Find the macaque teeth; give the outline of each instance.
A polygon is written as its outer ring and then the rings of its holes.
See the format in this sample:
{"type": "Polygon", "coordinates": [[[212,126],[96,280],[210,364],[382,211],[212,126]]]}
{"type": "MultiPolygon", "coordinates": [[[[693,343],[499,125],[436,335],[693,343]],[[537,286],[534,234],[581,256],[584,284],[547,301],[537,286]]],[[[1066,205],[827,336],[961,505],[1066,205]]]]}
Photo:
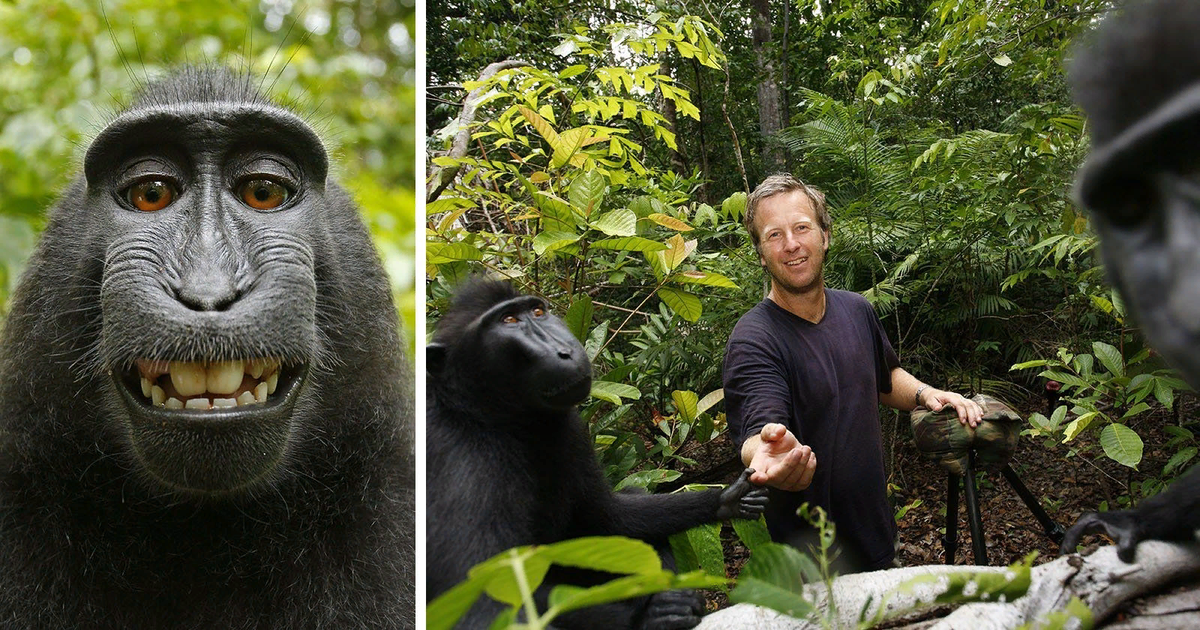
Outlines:
{"type": "Polygon", "coordinates": [[[157,385],[151,386],[151,399],[153,404],[157,406],[165,404],[166,398],[165,390],[157,385]]]}
{"type": "Polygon", "coordinates": [[[153,385],[149,379],[142,377],[140,380],[141,390],[145,398],[151,398],[153,385]]]}
{"type": "Polygon", "coordinates": [[[236,407],[238,403],[237,399],[233,398],[212,398],[212,408],[229,408],[236,407]]]}
{"type": "Polygon", "coordinates": [[[184,408],[183,402],[178,399],[174,397],[169,397],[165,403],[165,407],[169,409],[174,409],[176,410],[184,408]]]}
{"type": "Polygon", "coordinates": [[[208,365],[206,373],[206,386],[208,392],[216,394],[232,394],[240,387],[243,377],[244,363],[238,359],[233,361],[214,362],[208,365]]]}
{"type": "Polygon", "coordinates": [[[141,377],[154,381],[160,376],[169,372],[169,362],[160,360],[139,359],[135,362],[141,377]]]}
{"type": "Polygon", "coordinates": [[[238,405],[244,405],[253,404],[259,402],[256,398],[253,392],[247,391],[241,394],[236,400],[238,405]]]}
{"type": "Polygon", "coordinates": [[[265,402],[268,394],[269,386],[267,382],[261,382],[255,388],[253,394],[256,402],[262,403],[265,402]]]}
{"type": "Polygon", "coordinates": [[[206,410],[210,409],[211,405],[210,401],[206,398],[189,398],[184,405],[186,409],[206,410]]]}
{"type": "Polygon", "coordinates": [[[266,366],[265,360],[261,359],[252,359],[245,362],[245,373],[249,375],[256,380],[262,379],[261,378],[266,366]]]}
{"type": "Polygon", "coordinates": [[[171,361],[170,366],[170,376],[172,384],[177,392],[183,396],[195,396],[207,392],[207,377],[205,368],[201,363],[171,361]]]}
{"type": "Polygon", "coordinates": [[[267,378],[265,382],[267,385],[267,394],[271,394],[275,393],[278,384],[279,374],[278,370],[277,370],[267,378]]]}

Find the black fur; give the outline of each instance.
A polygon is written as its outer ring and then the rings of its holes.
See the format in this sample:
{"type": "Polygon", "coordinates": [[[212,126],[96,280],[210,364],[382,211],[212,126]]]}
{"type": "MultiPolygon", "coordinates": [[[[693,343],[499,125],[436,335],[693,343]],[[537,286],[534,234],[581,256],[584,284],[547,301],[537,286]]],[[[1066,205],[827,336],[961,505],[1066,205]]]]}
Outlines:
{"type": "Polygon", "coordinates": [[[0,346],[0,628],[409,628],[413,627],[412,381],[387,280],[350,196],[326,178],[326,150],[305,122],[255,93],[256,80],[217,69],[186,68],[142,89],[133,106],[104,128],[89,149],[83,171],[58,202],[16,293],[0,346]],[[167,412],[138,399],[136,359],[196,361],[273,356],[283,361],[279,401],[234,412],[167,412]],[[273,212],[257,212],[240,203],[231,189],[240,174],[265,170],[295,184],[290,200],[273,212]],[[150,171],[180,184],[174,203],[152,214],[133,210],[124,191],[150,171]]]}
{"type": "MultiPolygon", "coordinates": [[[[755,517],[765,508],[765,489],[752,489],[746,474],[728,489],[668,495],[612,493],[596,460],[590,436],[575,407],[589,393],[590,365],[584,350],[561,321],[545,312],[541,299],[521,296],[507,284],[476,280],[458,290],[451,309],[441,319],[427,352],[429,371],[427,378],[427,585],[431,600],[465,579],[469,568],[507,549],[521,545],[550,543],[583,536],[621,535],[649,541],[663,549],[667,536],[699,524],[734,517],[755,517]]],[[[693,593],[672,592],[587,610],[555,620],[556,628],[689,628],[699,622],[700,602],[693,593]]],[[[550,584],[593,585],[612,577],[553,569],[537,595],[543,610],[550,584]]],[[[458,625],[464,629],[486,628],[502,607],[486,597],[458,625]]]]}
{"type": "MultiPolygon", "coordinates": [[[[1200,387],[1200,227],[1200,180],[1195,167],[1200,157],[1197,146],[1200,111],[1200,4],[1187,0],[1131,1],[1122,12],[1111,17],[1077,51],[1071,66],[1071,78],[1077,99],[1088,114],[1093,150],[1077,179],[1076,196],[1089,210],[1101,241],[1101,251],[1110,281],[1118,288],[1152,344],[1176,367],[1193,387],[1200,387]]],[[[1104,532],[1117,541],[1119,558],[1131,563],[1140,540],[1190,540],[1200,524],[1200,468],[1194,468],[1160,495],[1140,503],[1135,509],[1085,514],[1066,534],[1061,551],[1072,552],[1085,532],[1104,532]]]]}

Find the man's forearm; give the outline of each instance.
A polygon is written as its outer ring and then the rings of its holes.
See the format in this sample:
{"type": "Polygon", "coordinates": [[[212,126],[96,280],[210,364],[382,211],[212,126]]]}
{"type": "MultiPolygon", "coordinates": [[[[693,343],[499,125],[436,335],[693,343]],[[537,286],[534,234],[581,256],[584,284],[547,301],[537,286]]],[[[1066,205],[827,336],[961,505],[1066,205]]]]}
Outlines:
{"type": "Polygon", "coordinates": [[[890,407],[904,411],[912,411],[918,404],[915,397],[918,389],[926,385],[902,368],[897,367],[891,371],[892,390],[886,394],[880,393],[879,398],[880,402],[890,407]]]}

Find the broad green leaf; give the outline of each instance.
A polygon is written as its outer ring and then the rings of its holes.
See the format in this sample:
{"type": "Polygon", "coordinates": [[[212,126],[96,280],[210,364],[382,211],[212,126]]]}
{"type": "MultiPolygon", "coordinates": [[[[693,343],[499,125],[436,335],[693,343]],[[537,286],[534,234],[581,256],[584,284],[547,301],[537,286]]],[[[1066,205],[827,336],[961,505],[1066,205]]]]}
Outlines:
{"type": "Polygon", "coordinates": [[[997,64],[1003,67],[1006,67],[1012,64],[1013,62],[1009,56],[1005,54],[1003,54],[993,57],[993,61],[997,64]]]}
{"type": "Polygon", "coordinates": [[[698,297],[684,291],[662,287],[658,292],[660,299],[674,312],[691,322],[697,322],[702,312],[702,306],[698,297]]]}
{"type": "Polygon", "coordinates": [[[728,583],[727,579],[707,575],[702,572],[694,572],[678,576],[662,569],[652,574],[629,575],[588,589],[567,589],[571,592],[565,596],[553,596],[555,604],[552,610],[556,614],[612,602],[674,589],[692,589],[719,588],[728,583]]]}
{"type": "Polygon", "coordinates": [[[591,137],[590,131],[585,128],[573,128],[559,134],[559,141],[557,145],[553,145],[553,152],[550,164],[550,169],[559,169],[568,163],[584,145],[585,141],[591,137]]]}
{"type": "Polygon", "coordinates": [[[490,598],[512,606],[520,606],[523,602],[520,586],[516,577],[518,572],[522,573],[530,587],[536,589],[544,579],[550,567],[551,562],[535,549],[531,553],[528,548],[510,549],[500,564],[508,571],[487,572],[490,576],[485,585],[485,591],[490,598]]]}
{"type": "Polygon", "coordinates": [[[590,246],[593,249],[607,249],[625,251],[651,252],[665,250],[667,246],[662,243],[641,237],[632,236],[618,238],[604,239],[592,242],[590,246]]]}
{"type": "Polygon", "coordinates": [[[685,222],[681,220],[662,213],[652,213],[647,218],[659,225],[678,231],[691,231],[695,229],[685,222]]]}
{"type": "Polygon", "coordinates": [[[674,390],[671,395],[672,400],[676,408],[678,413],[684,421],[690,423],[694,421],[698,414],[697,409],[698,395],[692,391],[674,390]]]}
{"type": "Polygon", "coordinates": [[[738,192],[731,195],[723,201],[721,208],[723,213],[732,220],[740,221],[746,207],[747,195],[743,192],[738,192]]]}
{"type": "Polygon", "coordinates": [[[1043,367],[1055,363],[1051,360],[1039,359],[1012,365],[1009,369],[1010,371],[1014,371],[1038,367],[1043,367]]]}
{"type": "Polygon", "coordinates": [[[747,563],[739,577],[736,588],[729,594],[730,601],[737,603],[749,603],[769,608],[798,619],[804,619],[815,611],[814,605],[803,597],[802,567],[805,559],[799,550],[789,545],[771,543],[760,547],[747,563]]]}
{"type": "Polygon", "coordinates": [[[720,274],[700,271],[685,271],[672,275],[669,280],[679,283],[693,284],[725,288],[738,289],[739,287],[730,279],[720,274]]]}
{"type": "Polygon", "coordinates": [[[525,106],[519,105],[517,109],[529,124],[549,143],[552,148],[557,148],[561,143],[560,135],[553,128],[540,114],[525,106]]]}
{"type": "Polygon", "coordinates": [[[1093,349],[1096,357],[1108,371],[1112,375],[1120,377],[1125,376],[1125,364],[1123,359],[1119,350],[1113,346],[1099,341],[1093,342],[1093,349]]]}
{"type": "Polygon", "coordinates": [[[576,208],[586,217],[590,217],[595,209],[600,206],[605,194],[607,183],[603,175],[596,169],[581,172],[572,182],[568,191],[568,198],[571,204],[576,208]]]}
{"type": "Polygon", "coordinates": [[[655,574],[662,570],[661,560],[656,550],[644,541],[617,536],[596,536],[568,540],[539,547],[536,551],[537,556],[555,564],[622,574],[655,574]]]}
{"type": "Polygon", "coordinates": [[[429,216],[457,209],[475,208],[477,204],[472,200],[460,197],[442,197],[426,205],[426,215],[429,216]]]}
{"type": "Polygon", "coordinates": [[[761,516],[757,519],[733,519],[731,523],[738,537],[750,551],[752,555],[757,554],[762,547],[771,544],[771,538],[765,522],[765,517],[761,516]]]}
{"type": "Polygon", "coordinates": [[[483,259],[483,253],[475,246],[462,242],[452,243],[426,243],[426,262],[432,264],[441,264],[459,261],[474,261],[483,259]]]}
{"type": "Polygon", "coordinates": [[[594,310],[591,298],[585,293],[580,293],[572,303],[565,314],[564,320],[574,336],[582,343],[586,341],[591,327],[594,310]]]}
{"type": "Polygon", "coordinates": [[[591,387],[590,395],[596,398],[610,402],[619,405],[622,398],[635,399],[639,399],[641,394],[637,388],[626,384],[607,381],[593,380],[591,387]]]}
{"type": "Polygon", "coordinates": [[[697,404],[697,414],[702,414],[708,411],[713,406],[722,400],[724,395],[723,389],[716,389],[704,396],[697,404]]]}
{"type": "Polygon", "coordinates": [[[1080,387],[1086,389],[1092,387],[1089,382],[1079,377],[1069,373],[1055,370],[1045,370],[1038,375],[1040,376],[1049,379],[1058,381],[1065,385],[1080,387]]]}
{"type": "Polygon", "coordinates": [[[682,472],[665,469],[651,469],[634,472],[628,475],[614,486],[614,490],[618,492],[626,488],[648,488],[663,483],[667,483],[675,480],[682,476],[682,472]]]}
{"type": "Polygon", "coordinates": [[[633,237],[636,233],[636,226],[637,218],[633,211],[626,209],[617,209],[604,214],[589,225],[609,236],[620,237],[633,237]]]}
{"type": "Polygon", "coordinates": [[[1090,425],[1095,418],[1101,416],[1100,412],[1092,411],[1080,415],[1074,420],[1068,424],[1064,431],[1064,436],[1063,443],[1071,441],[1090,425]]]}
{"type": "Polygon", "coordinates": [[[1127,426],[1113,423],[1105,427],[1100,436],[1100,442],[1106,454],[1112,459],[1123,465],[1136,469],[1142,458],[1144,445],[1142,440],[1138,434],[1127,426]]]}
{"type": "Polygon", "coordinates": [[[550,231],[544,231],[535,236],[532,243],[535,253],[540,255],[557,250],[574,243],[579,240],[580,236],[576,234],[570,233],[550,231]]]}
{"type": "Polygon", "coordinates": [[[451,630],[462,616],[469,610],[483,592],[484,584],[480,581],[467,580],[448,590],[428,604],[426,610],[426,628],[430,630],[451,630]]]}
{"type": "Polygon", "coordinates": [[[572,233],[576,231],[578,223],[570,203],[549,193],[540,191],[535,194],[534,199],[537,206],[541,211],[542,219],[542,230],[547,231],[572,233]]]}
{"type": "Polygon", "coordinates": [[[587,71],[587,66],[582,64],[576,64],[578,65],[569,66],[558,73],[558,77],[561,79],[567,79],[583,73],[587,71]]]}
{"type": "Polygon", "coordinates": [[[1187,447],[1174,454],[1163,468],[1163,476],[1170,475],[1180,470],[1196,456],[1198,451],[1197,447],[1187,447]]]}
{"type": "Polygon", "coordinates": [[[711,576],[726,577],[724,554],[720,535],[721,523],[706,523],[689,529],[683,533],[699,565],[699,569],[711,576]]]}
{"type": "Polygon", "coordinates": [[[664,267],[665,271],[670,272],[679,266],[697,247],[698,241],[694,240],[686,241],[679,234],[675,234],[666,241],[667,249],[660,254],[664,267]]]}
{"type": "Polygon", "coordinates": [[[1137,415],[1150,409],[1150,406],[1144,402],[1139,402],[1128,410],[1121,418],[1123,420],[1137,415]]]}

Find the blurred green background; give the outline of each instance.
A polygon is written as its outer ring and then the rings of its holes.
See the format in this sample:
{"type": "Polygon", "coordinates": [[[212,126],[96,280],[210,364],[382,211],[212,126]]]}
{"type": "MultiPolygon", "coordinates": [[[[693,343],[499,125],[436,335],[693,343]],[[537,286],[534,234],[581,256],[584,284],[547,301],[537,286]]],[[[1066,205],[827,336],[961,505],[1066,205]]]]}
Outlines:
{"type": "Polygon", "coordinates": [[[303,115],[322,135],[332,154],[333,176],[357,199],[391,279],[413,357],[415,311],[414,230],[415,11],[411,0],[262,0],[257,2],[213,0],[0,0],[0,317],[7,313],[8,300],[45,219],[45,211],[78,170],[86,145],[114,114],[128,104],[136,87],[185,63],[220,63],[263,78],[262,85],[274,99],[303,115]]]}

